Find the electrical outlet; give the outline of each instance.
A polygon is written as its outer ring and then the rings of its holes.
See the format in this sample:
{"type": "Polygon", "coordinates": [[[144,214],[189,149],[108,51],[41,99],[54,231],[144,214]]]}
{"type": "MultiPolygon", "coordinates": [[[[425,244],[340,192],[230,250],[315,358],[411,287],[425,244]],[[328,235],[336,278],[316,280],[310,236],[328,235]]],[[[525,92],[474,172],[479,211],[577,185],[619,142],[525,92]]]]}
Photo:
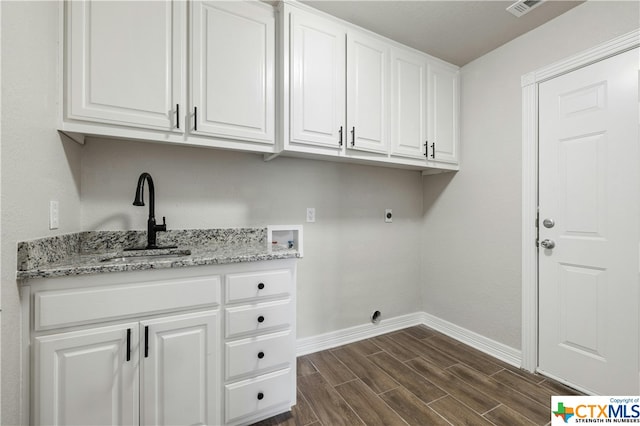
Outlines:
{"type": "Polygon", "coordinates": [[[392,222],[392,218],[393,214],[392,213],[392,209],[385,209],[385,221],[386,223],[390,223],[392,222]]]}
{"type": "Polygon", "coordinates": [[[315,208],[314,208],[310,207],[312,208],[307,208],[306,213],[306,222],[310,223],[315,222],[316,215],[315,212],[315,208]]]}
{"type": "Polygon", "coordinates": [[[50,200],[49,228],[51,230],[58,229],[59,227],[59,205],[58,201],[54,200],[50,200]]]}

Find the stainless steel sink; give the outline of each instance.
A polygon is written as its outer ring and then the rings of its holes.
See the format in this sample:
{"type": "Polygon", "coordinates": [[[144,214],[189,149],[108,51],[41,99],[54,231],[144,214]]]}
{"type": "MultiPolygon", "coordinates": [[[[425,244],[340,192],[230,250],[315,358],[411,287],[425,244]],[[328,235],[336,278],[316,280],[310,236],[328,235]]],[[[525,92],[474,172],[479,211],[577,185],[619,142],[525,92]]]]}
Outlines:
{"type": "Polygon", "coordinates": [[[169,252],[152,253],[139,251],[140,252],[131,252],[119,253],[116,255],[106,257],[100,260],[101,262],[118,263],[143,262],[175,259],[191,255],[191,250],[172,250],[169,252]]]}

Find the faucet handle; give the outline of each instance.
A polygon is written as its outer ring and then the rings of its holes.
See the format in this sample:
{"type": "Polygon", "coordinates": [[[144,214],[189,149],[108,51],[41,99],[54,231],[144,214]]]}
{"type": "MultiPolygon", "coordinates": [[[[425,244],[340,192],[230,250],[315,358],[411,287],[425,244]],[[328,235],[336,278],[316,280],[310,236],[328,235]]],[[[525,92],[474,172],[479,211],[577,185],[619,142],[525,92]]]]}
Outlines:
{"type": "Polygon", "coordinates": [[[166,217],[163,216],[163,223],[160,225],[156,225],[155,227],[157,231],[166,231],[166,217]]]}

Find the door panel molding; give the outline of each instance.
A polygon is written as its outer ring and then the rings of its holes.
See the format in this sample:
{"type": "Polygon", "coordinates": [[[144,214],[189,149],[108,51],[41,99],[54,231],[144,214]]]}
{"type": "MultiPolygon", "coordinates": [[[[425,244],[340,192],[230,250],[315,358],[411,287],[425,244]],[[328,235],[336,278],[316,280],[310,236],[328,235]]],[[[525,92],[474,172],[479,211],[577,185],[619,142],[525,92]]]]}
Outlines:
{"type": "Polygon", "coordinates": [[[538,200],[538,85],[545,81],[635,48],[640,47],[640,28],[567,58],[521,76],[523,105],[522,126],[522,275],[522,368],[534,373],[537,367],[538,337],[538,267],[536,242],[537,236],[536,224],[538,200]]]}

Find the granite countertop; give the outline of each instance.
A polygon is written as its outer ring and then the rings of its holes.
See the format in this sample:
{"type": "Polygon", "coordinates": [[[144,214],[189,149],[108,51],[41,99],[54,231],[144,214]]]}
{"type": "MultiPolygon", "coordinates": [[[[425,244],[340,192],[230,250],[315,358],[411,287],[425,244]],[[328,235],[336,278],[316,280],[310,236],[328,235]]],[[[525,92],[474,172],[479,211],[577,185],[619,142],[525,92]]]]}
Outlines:
{"type": "Polygon", "coordinates": [[[146,246],[146,231],[99,231],[83,232],[18,243],[18,262],[17,279],[46,278],[128,271],[171,268],[258,261],[301,257],[297,250],[284,248],[277,246],[267,247],[267,228],[229,228],[225,229],[191,230],[174,230],[158,233],[158,246],[178,246],[173,249],[143,250],[125,251],[124,248],[140,248],[146,246]],[[158,257],[151,257],[159,254],[164,256],[158,257]]]}

